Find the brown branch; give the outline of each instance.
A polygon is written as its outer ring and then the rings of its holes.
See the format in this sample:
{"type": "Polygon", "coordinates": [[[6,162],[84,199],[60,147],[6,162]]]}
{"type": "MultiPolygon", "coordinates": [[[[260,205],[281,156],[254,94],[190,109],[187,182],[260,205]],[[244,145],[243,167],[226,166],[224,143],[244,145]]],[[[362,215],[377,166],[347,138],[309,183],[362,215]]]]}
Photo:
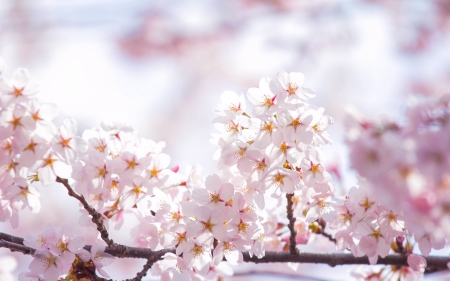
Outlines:
{"type": "Polygon", "coordinates": [[[286,194],[287,202],[287,217],[289,221],[288,226],[288,227],[290,231],[290,246],[289,244],[290,253],[294,255],[298,253],[296,246],[296,232],[294,226],[296,220],[294,216],[293,215],[293,203],[292,198],[294,194],[292,193],[288,193],[286,194]]]}
{"type": "Polygon", "coordinates": [[[101,214],[97,212],[94,208],[90,206],[88,202],[85,200],[84,196],[77,193],[72,189],[67,179],[63,179],[57,176],[56,181],[64,185],[68,191],[69,196],[76,198],[83,206],[92,217],[92,222],[97,225],[97,229],[100,233],[102,239],[106,242],[108,246],[120,252],[125,250],[124,246],[116,243],[111,239],[110,240],[108,232],[105,227],[101,218],[101,214]]]}
{"type": "MultiPolygon", "coordinates": [[[[293,255],[286,252],[266,252],[265,256],[259,260],[256,256],[250,257],[248,253],[243,253],[244,257],[244,261],[257,263],[288,262],[304,263],[327,264],[333,267],[337,265],[345,265],[364,264],[368,265],[370,264],[367,256],[361,257],[356,257],[351,254],[339,253],[324,253],[326,254],[308,253],[303,252],[293,255]]],[[[426,272],[431,272],[444,270],[448,270],[447,263],[450,262],[450,258],[446,256],[430,256],[424,257],[427,262],[427,267],[426,272]]],[[[384,258],[379,257],[377,263],[379,265],[387,265],[408,266],[407,260],[407,256],[399,255],[389,255],[384,258]]]]}
{"type": "Polygon", "coordinates": [[[336,240],[333,236],[329,234],[324,232],[324,231],[319,232],[321,233],[317,233],[320,234],[325,237],[332,242],[336,244],[337,241],[336,240]]]}
{"type": "Polygon", "coordinates": [[[15,236],[8,234],[0,232],[0,239],[3,240],[13,243],[21,245],[25,245],[23,243],[24,239],[20,237],[15,236]]]}
{"type": "Polygon", "coordinates": [[[152,258],[148,258],[146,263],[143,267],[143,269],[139,272],[135,278],[128,280],[125,281],[139,281],[144,277],[146,276],[148,271],[152,266],[157,259],[152,258]]]}
{"type": "MultiPolygon", "coordinates": [[[[116,256],[124,257],[124,256],[128,250],[132,253],[137,253],[139,248],[133,248],[118,244],[109,238],[109,234],[103,223],[101,214],[96,211],[85,199],[83,195],[76,193],[71,187],[67,179],[63,179],[59,177],[57,177],[56,181],[64,185],[68,191],[69,196],[76,198],[83,206],[92,217],[92,222],[97,225],[97,229],[100,233],[102,238],[107,244],[109,249],[115,252],[116,256]]],[[[142,270],[132,279],[128,279],[125,281],[140,281],[142,277],[146,276],[147,272],[151,267],[155,260],[159,260],[163,254],[157,253],[157,257],[154,256],[154,252],[150,253],[147,253],[147,262],[142,270]]],[[[107,280],[102,278],[98,278],[98,280],[107,280]]]]}
{"type": "Polygon", "coordinates": [[[22,252],[23,254],[30,255],[34,254],[35,250],[35,249],[19,244],[18,244],[0,239],[0,248],[6,248],[10,249],[13,252],[22,252]]]}
{"type": "MultiPolygon", "coordinates": [[[[292,254],[288,252],[266,252],[264,257],[259,259],[255,256],[251,257],[246,251],[243,255],[245,262],[261,263],[286,262],[325,264],[332,266],[341,265],[363,264],[370,265],[369,261],[367,257],[356,257],[351,254],[339,253],[325,253],[321,254],[304,252],[300,253],[292,254]]],[[[143,258],[148,260],[142,271],[138,275],[149,269],[155,261],[160,260],[165,253],[175,253],[175,249],[166,249],[159,251],[153,251],[147,248],[140,248],[124,246],[126,251],[120,252],[110,247],[106,248],[105,252],[119,258],[143,258]]],[[[31,254],[35,250],[23,245],[23,238],[17,237],[0,232],[1,247],[9,248],[13,250],[19,249],[26,254],[31,254]],[[21,245],[24,247],[16,247],[21,245]]],[[[424,257],[427,262],[427,267],[426,272],[431,272],[444,270],[448,269],[447,264],[450,260],[447,256],[430,256],[424,257]]],[[[377,264],[388,265],[407,266],[407,256],[401,255],[389,255],[384,258],[378,258],[377,264]]],[[[88,245],[83,248],[89,251],[92,246],[88,245]]],[[[130,279],[134,281],[140,279],[130,279]]],[[[102,281],[107,279],[98,279],[102,281]]]]}
{"type": "MultiPolygon", "coordinates": [[[[123,246],[125,249],[125,251],[119,251],[115,248],[111,247],[106,247],[104,252],[119,258],[133,258],[154,259],[158,259],[165,254],[170,252],[175,253],[175,249],[165,249],[158,251],[153,251],[148,248],[141,248],[135,247],[123,246]]],[[[0,240],[6,241],[11,243],[7,245],[13,244],[20,245],[27,249],[31,249],[32,252],[26,254],[34,254],[35,249],[28,247],[23,244],[24,239],[23,238],[4,233],[0,232],[0,240]]],[[[85,245],[84,249],[90,252],[92,245],[85,245]]],[[[8,246],[3,248],[9,248],[8,246]]]]}
{"type": "MultiPolygon", "coordinates": [[[[299,253],[296,248],[296,232],[294,227],[295,221],[293,214],[293,205],[292,198],[294,194],[286,194],[287,202],[287,217],[289,221],[288,227],[290,231],[290,252],[267,252],[263,258],[259,259],[253,255],[251,258],[248,252],[243,253],[244,257],[244,261],[258,263],[284,262],[315,263],[327,264],[331,266],[349,264],[370,264],[367,257],[355,257],[351,254],[336,253],[332,254],[299,253]]],[[[160,260],[165,253],[174,253],[175,249],[166,249],[156,252],[146,248],[142,248],[130,247],[114,243],[110,238],[101,218],[101,214],[91,207],[84,197],[73,190],[69,184],[67,179],[57,177],[56,181],[64,185],[68,191],[69,196],[76,198],[79,201],[92,217],[92,221],[96,224],[97,229],[100,233],[102,238],[107,244],[105,251],[113,256],[121,258],[145,258],[147,261],[142,270],[132,279],[126,279],[130,281],[137,281],[142,279],[147,273],[155,261],[160,260]]],[[[25,254],[34,254],[34,249],[23,245],[23,238],[17,237],[0,232],[0,247],[8,248],[12,251],[19,251],[25,254]]],[[[426,272],[438,271],[447,269],[447,263],[450,261],[448,257],[441,257],[434,256],[430,257],[425,257],[427,264],[426,272]]],[[[407,257],[399,255],[389,255],[384,258],[379,258],[377,264],[407,266],[407,257]]],[[[320,233],[332,241],[335,239],[325,233],[320,233]]],[[[95,280],[108,280],[97,276],[96,275],[95,280]]],[[[87,244],[84,248],[89,251],[91,246],[87,244]]]]}

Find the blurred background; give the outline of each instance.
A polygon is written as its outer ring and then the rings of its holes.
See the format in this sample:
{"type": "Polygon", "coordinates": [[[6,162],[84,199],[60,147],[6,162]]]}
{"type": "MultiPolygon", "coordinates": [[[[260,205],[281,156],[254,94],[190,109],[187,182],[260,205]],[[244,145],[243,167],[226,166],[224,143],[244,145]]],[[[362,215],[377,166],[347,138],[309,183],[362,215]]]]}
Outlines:
{"type": "MultiPolygon", "coordinates": [[[[123,121],[135,127],[143,137],[168,143],[165,152],[172,156],[171,166],[179,165],[182,173],[187,165],[201,164],[205,175],[216,172],[212,156],[216,149],[209,141],[213,130],[214,107],[220,102],[220,94],[227,89],[243,94],[251,87],[256,87],[262,77],[274,77],[280,70],[305,73],[305,86],[317,90],[317,96],[311,103],[325,108],[325,112],[335,118],[335,125],[328,129],[336,143],[325,148],[329,170],[336,167],[342,177],[336,184],[347,189],[357,181],[349,167],[347,152],[343,143],[344,133],[342,122],[346,106],[353,105],[371,119],[387,118],[400,120],[410,95],[440,96],[450,90],[450,0],[291,0],[204,0],[150,1],[128,0],[1,0],[0,5],[0,53],[8,67],[4,75],[8,78],[17,67],[29,68],[33,80],[41,85],[39,99],[57,104],[61,112],[56,123],[60,124],[65,117],[73,117],[78,121],[79,135],[84,130],[99,126],[101,121],[123,121]]],[[[42,194],[42,211],[36,216],[25,210],[21,214],[19,229],[12,230],[7,222],[0,224],[0,231],[22,236],[29,232],[40,232],[48,222],[56,226],[69,222],[78,225],[78,204],[66,195],[61,186],[38,188],[42,194]]],[[[300,275],[306,280],[349,280],[350,267],[268,265],[258,266],[247,265],[235,271],[240,274],[232,280],[249,280],[249,273],[256,280],[290,280],[289,275],[300,275]]],[[[144,262],[130,259],[116,262],[105,270],[115,279],[132,278],[144,262]]],[[[112,238],[117,242],[130,244],[129,230],[137,222],[128,220],[121,232],[112,232],[112,238]]],[[[26,270],[31,259],[20,254],[12,254],[19,263],[13,274],[26,270]]],[[[427,275],[426,280],[448,280],[448,274],[427,275]]],[[[332,251],[334,247],[324,240],[322,251],[332,251]]],[[[96,233],[84,233],[92,244],[96,233]]],[[[0,249],[0,257],[10,255],[9,250],[0,249]]]]}

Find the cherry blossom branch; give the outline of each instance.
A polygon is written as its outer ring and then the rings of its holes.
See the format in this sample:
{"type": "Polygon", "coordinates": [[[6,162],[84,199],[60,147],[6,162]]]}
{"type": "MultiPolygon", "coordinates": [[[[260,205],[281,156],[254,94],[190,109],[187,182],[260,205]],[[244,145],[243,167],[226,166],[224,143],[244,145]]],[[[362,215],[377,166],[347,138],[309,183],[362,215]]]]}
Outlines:
{"type": "Polygon", "coordinates": [[[6,248],[10,249],[13,252],[20,252],[27,255],[31,255],[34,254],[35,251],[36,250],[29,247],[11,242],[0,239],[0,248],[6,248]]]}
{"type": "MultiPolygon", "coordinates": [[[[106,247],[105,252],[110,254],[116,257],[123,258],[127,257],[134,258],[146,258],[147,262],[146,263],[141,271],[137,273],[136,277],[129,279],[124,280],[126,281],[140,281],[145,275],[146,277],[148,271],[156,261],[161,259],[161,257],[166,253],[171,252],[175,253],[173,249],[167,249],[159,251],[151,251],[150,249],[131,247],[121,245],[125,250],[123,251],[113,247],[106,247]]],[[[23,244],[24,240],[23,238],[0,232],[0,248],[7,248],[13,251],[18,251],[24,254],[29,255],[33,255],[36,250],[23,244]]],[[[103,281],[107,281],[112,279],[106,279],[96,276],[89,276],[94,280],[103,281]]],[[[85,250],[90,251],[92,246],[87,244],[84,248],[85,250]]]]}
{"type": "Polygon", "coordinates": [[[294,228],[295,220],[296,220],[294,216],[293,215],[293,203],[292,198],[294,194],[292,193],[288,193],[286,194],[287,202],[287,217],[289,221],[288,227],[290,231],[290,246],[289,246],[291,255],[292,254],[297,254],[298,252],[296,248],[296,232],[294,228]]]}
{"type": "Polygon", "coordinates": [[[324,236],[325,237],[330,241],[336,244],[337,241],[336,240],[332,235],[327,233],[324,231],[326,226],[326,221],[321,218],[319,218],[319,219],[311,223],[309,226],[310,231],[315,234],[324,236]]]}
{"type": "MultiPolygon", "coordinates": [[[[128,251],[130,255],[136,254],[139,252],[140,248],[127,247],[116,243],[111,239],[109,238],[109,234],[103,223],[101,218],[101,214],[96,211],[85,199],[83,195],[76,193],[71,187],[67,179],[57,177],[56,181],[64,185],[68,191],[69,196],[76,198],[83,206],[92,217],[93,224],[96,224],[97,228],[101,235],[102,239],[106,242],[108,246],[108,250],[114,251],[114,254],[108,251],[104,251],[118,257],[125,257],[128,251]]],[[[147,262],[141,271],[137,273],[136,277],[132,279],[127,279],[124,281],[140,281],[147,273],[155,261],[161,259],[161,256],[165,254],[165,252],[160,253],[151,251],[146,253],[147,262]]],[[[97,277],[96,280],[108,280],[101,278],[97,277]]],[[[87,248],[86,250],[90,250],[90,246],[84,248],[87,248]]]]}
{"type": "Polygon", "coordinates": [[[92,222],[97,225],[97,229],[100,233],[102,239],[106,242],[108,246],[115,249],[120,252],[125,251],[124,246],[116,243],[111,239],[110,240],[108,232],[105,227],[101,218],[101,214],[99,213],[92,207],[89,204],[85,199],[83,195],[76,193],[71,187],[67,179],[64,179],[57,176],[56,181],[64,185],[68,191],[69,196],[76,198],[83,206],[92,217],[92,222]]]}
{"type": "Polygon", "coordinates": [[[152,258],[148,258],[146,264],[144,264],[143,269],[138,273],[136,277],[129,281],[138,281],[142,279],[142,278],[146,276],[148,271],[152,266],[159,258],[158,259],[152,258]]]}
{"type": "Polygon", "coordinates": [[[0,232],[0,239],[5,241],[10,242],[15,244],[24,245],[23,243],[24,239],[20,237],[15,236],[8,234],[0,232]]]}
{"type": "MultiPolygon", "coordinates": [[[[304,252],[293,254],[286,252],[266,252],[264,257],[260,259],[245,252],[243,256],[245,262],[261,263],[284,262],[310,263],[321,264],[327,264],[333,267],[337,265],[370,264],[367,257],[356,257],[351,254],[341,253],[325,253],[321,254],[304,252]]],[[[123,246],[126,250],[122,252],[108,246],[104,251],[118,258],[143,258],[148,260],[142,271],[135,277],[142,276],[143,272],[147,272],[154,262],[161,259],[162,256],[167,253],[175,253],[175,249],[166,249],[159,251],[153,251],[147,248],[142,248],[123,246]]],[[[20,251],[25,254],[33,254],[35,250],[29,247],[23,245],[23,238],[18,237],[0,232],[0,247],[8,248],[14,251],[20,251]]],[[[450,260],[450,257],[440,256],[429,256],[424,258],[427,262],[426,272],[434,272],[448,269],[447,264],[450,260]]],[[[407,260],[407,256],[403,255],[389,255],[384,258],[378,258],[377,264],[384,265],[408,266],[407,260]]],[[[89,251],[91,246],[87,245],[83,248],[89,251]]],[[[133,281],[141,279],[130,279],[133,281]]]]}
{"type": "MultiPolygon", "coordinates": [[[[170,252],[174,253],[174,249],[165,249],[158,251],[153,251],[147,248],[142,248],[125,246],[121,245],[126,249],[124,251],[120,251],[113,247],[106,247],[105,252],[119,258],[137,258],[154,259],[152,260],[158,259],[166,253],[170,252]]],[[[0,240],[7,242],[9,243],[4,245],[6,246],[3,248],[10,248],[9,245],[14,245],[24,246],[21,248],[27,251],[26,255],[27,254],[31,254],[30,255],[34,254],[35,249],[28,247],[23,244],[24,239],[23,238],[0,232],[0,240]]],[[[87,244],[84,248],[85,250],[90,251],[92,246],[87,244]]]]}
{"type": "Polygon", "coordinates": [[[321,235],[327,238],[328,238],[328,240],[334,243],[336,243],[336,239],[331,235],[322,231],[323,232],[320,232],[321,235]]]}
{"type": "MultiPolygon", "coordinates": [[[[261,263],[282,262],[280,263],[291,262],[304,263],[327,264],[333,267],[337,265],[352,265],[359,264],[364,265],[369,265],[370,263],[367,256],[361,257],[356,257],[351,254],[339,253],[329,253],[323,254],[302,252],[294,255],[286,252],[266,252],[265,256],[259,260],[256,256],[250,257],[248,253],[243,253],[244,261],[248,262],[261,263]]],[[[429,256],[425,258],[427,262],[426,274],[427,273],[444,270],[448,270],[447,263],[450,262],[450,257],[429,256]]],[[[389,255],[384,258],[379,257],[377,261],[377,265],[387,265],[408,266],[407,260],[407,256],[401,255],[389,255]]]]}

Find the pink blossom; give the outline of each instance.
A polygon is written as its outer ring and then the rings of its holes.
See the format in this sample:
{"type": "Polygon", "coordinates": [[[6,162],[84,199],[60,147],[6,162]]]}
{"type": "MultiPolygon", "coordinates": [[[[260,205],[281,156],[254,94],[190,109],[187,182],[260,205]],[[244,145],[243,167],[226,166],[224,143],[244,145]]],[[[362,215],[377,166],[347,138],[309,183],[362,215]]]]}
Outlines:
{"type": "Polygon", "coordinates": [[[109,279],[109,275],[102,268],[109,265],[114,261],[114,257],[104,252],[106,246],[104,242],[99,240],[97,240],[92,246],[90,253],[90,258],[93,262],[97,271],[103,276],[109,279]]]}
{"type": "Polygon", "coordinates": [[[253,109],[253,114],[257,117],[264,117],[269,115],[279,108],[276,104],[276,94],[273,93],[270,86],[271,82],[270,78],[262,78],[259,83],[259,88],[250,88],[247,93],[247,96],[250,102],[255,106],[253,109]]]}
{"type": "Polygon", "coordinates": [[[309,224],[310,223],[316,220],[320,217],[321,217],[326,221],[331,223],[335,221],[337,218],[337,213],[335,207],[337,205],[334,201],[334,198],[330,197],[320,198],[321,197],[317,198],[311,203],[310,207],[306,216],[306,220],[309,224]]]}
{"type": "Polygon", "coordinates": [[[210,210],[209,208],[202,206],[193,209],[193,214],[196,220],[191,222],[187,225],[187,238],[195,237],[199,244],[212,245],[213,239],[223,240],[227,235],[227,230],[224,224],[225,219],[222,211],[216,209],[210,210]]]}
{"type": "Polygon", "coordinates": [[[228,242],[224,241],[219,243],[214,250],[213,255],[213,265],[217,265],[222,261],[224,257],[231,264],[236,265],[243,262],[243,258],[242,251],[245,251],[245,247],[243,241],[238,238],[228,242]]]}
{"type": "Polygon", "coordinates": [[[320,149],[314,147],[310,147],[305,153],[306,157],[302,159],[301,166],[303,173],[303,178],[308,186],[312,186],[316,183],[322,183],[331,180],[331,176],[325,169],[322,163],[322,153],[320,149]]]}
{"type": "Polygon", "coordinates": [[[4,110],[0,111],[0,140],[3,140],[13,135],[14,133],[14,138],[23,138],[34,130],[36,126],[31,116],[27,114],[26,107],[20,104],[18,104],[12,108],[10,106],[4,110]]]}
{"type": "Polygon", "coordinates": [[[60,275],[65,273],[66,266],[64,265],[64,261],[57,255],[52,254],[49,250],[45,249],[37,249],[33,257],[34,257],[33,261],[30,263],[29,268],[31,273],[40,275],[43,274],[44,280],[57,280],[60,275]]]}
{"type": "Polygon", "coordinates": [[[162,260],[157,262],[160,269],[162,273],[166,272],[171,275],[164,275],[168,277],[161,280],[177,280],[184,281],[193,280],[193,273],[188,266],[184,259],[175,255],[172,253],[166,253],[162,258],[162,260]]]}
{"type": "Polygon", "coordinates": [[[190,242],[186,250],[183,254],[183,258],[186,262],[189,267],[193,267],[201,274],[206,274],[209,270],[210,265],[212,261],[211,253],[209,247],[203,246],[194,242],[190,242]]]}
{"type": "Polygon", "coordinates": [[[192,192],[192,196],[195,201],[200,204],[208,207],[212,209],[219,206],[224,207],[225,203],[231,199],[234,193],[234,186],[230,183],[223,183],[221,179],[218,175],[214,174],[206,177],[205,185],[205,189],[201,188],[194,189],[192,192]]]}
{"type": "Polygon", "coordinates": [[[14,102],[22,102],[37,94],[38,90],[38,86],[35,82],[30,82],[30,76],[28,70],[23,68],[19,68],[12,74],[11,81],[8,81],[3,78],[0,78],[0,92],[5,93],[0,96],[0,101],[5,108],[14,102]]]}
{"type": "Polygon", "coordinates": [[[27,108],[29,113],[35,123],[35,134],[43,138],[48,141],[51,139],[56,132],[56,127],[52,121],[56,117],[58,113],[58,109],[55,104],[49,103],[41,104],[37,99],[33,99],[28,102],[27,108]]]}
{"type": "Polygon", "coordinates": [[[18,277],[18,281],[45,281],[40,274],[38,274],[30,272],[21,272],[18,277]]]}
{"type": "Polygon", "coordinates": [[[69,178],[72,171],[72,167],[63,161],[62,161],[51,152],[45,154],[40,160],[36,162],[36,165],[39,165],[38,176],[39,180],[44,186],[49,185],[55,182],[57,176],[65,179],[69,178]]]}
{"type": "Polygon", "coordinates": [[[424,273],[427,266],[427,262],[426,262],[425,258],[422,257],[415,254],[410,254],[408,257],[407,261],[409,266],[410,267],[415,271],[422,273],[424,273]]]}
{"type": "Polygon", "coordinates": [[[443,249],[445,245],[445,241],[446,240],[441,237],[436,236],[436,238],[433,234],[429,233],[427,233],[421,236],[420,236],[416,234],[415,235],[414,237],[418,244],[421,252],[424,256],[428,256],[430,253],[432,248],[438,250],[443,249]]]}
{"type": "Polygon", "coordinates": [[[380,229],[372,229],[371,233],[368,234],[362,237],[358,245],[362,252],[364,252],[368,257],[371,264],[375,264],[379,256],[384,257],[389,254],[390,248],[390,241],[386,240],[384,235],[380,229]]]}
{"type": "Polygon", "coordinates": [[[240,115],[245,111],[246,107],[246,105],[245,100],[243,95],[237,96],[239,95],[234,92],[230,91],[226,91],[221,94],[221,99],[222,103],[217,106],[215,110],[217,115],[222,116],[231,116],[229,117],[240,115]]]}

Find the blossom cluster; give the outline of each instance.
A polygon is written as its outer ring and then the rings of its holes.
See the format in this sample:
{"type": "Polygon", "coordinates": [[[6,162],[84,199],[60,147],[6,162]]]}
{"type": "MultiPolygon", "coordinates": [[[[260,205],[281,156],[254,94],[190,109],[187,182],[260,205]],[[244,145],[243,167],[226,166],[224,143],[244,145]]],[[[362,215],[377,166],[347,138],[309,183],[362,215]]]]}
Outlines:
{"type": "Polygon", "coordinates": [[[76,235],[70,227],[65,225],[60,228],[56,228],[48,225],[42,233],[38,234],[28,234],[24,240],[24,245],[28,246],[36,250],[34,254],[34,258],[29,267],[30,271],[21,273],[19,277],[19,281],[58,280],[59,276],[69,273],[69,276],[76,273],[71,270],[74,263],[86,263],[91,262],[99,273],[106,277],[110,277],[102,268],[112,263],[113,259],[111,255],[104,253],[105,246],[103,241],[99,241],[94,244],[89,252],[82,248],[86,245],[84,236],[76,235]]]}
{"type": "MultiPolygon", "coordinates": [[[[55,182],[57,176],[64,178],[70,178],[72,171],[72,166],[77,159],[77,154],[86,151],[87,143],[76,135],[77,127],[75,119],[66,119],[59,128],[52,122],[58,112],[54,104],[42,104],[35,97],[38,91],[38,85],[30,80],[29,72],[25,69],[17,69],[10,80],[0,78],[0,187],[0,221],[10,220],[11,224],[14,228],[18,227],[19,221],[19,211],[28,206],[34,214],[40,211],[39,191],[33,186],[33,182],[38,181],[44,185],[48,185],[55,182]]],[[[1,61],[0,74],[4,68],[3,60],[1,61]]]]}
{"type": "MultiPolygon", "coordinates": [[[[417,98],[411,101],[410,105],[406,111],[406,118],[402,124],[386,120],[379,122],[367,120],[354,111],[347,123],[347,142],[350,148],[350,156],[353,168],[367,181],[366,190],[372,194],[372,200],[380,203],[392,210],[393,214],[399,214],[404,222],[403,228],[404,232],[414,237],[422,254],[426,256],[430,254],[431,249],[442,249],[445,245],[445,239],[450,237],[449,217],[450,195],[450,95],[445,95],[440,98],[417,98]]],[[[395,218],[392,214],[391,221],[395,218]]]]}
{"type": "MultiPolygon", "coordinates": [[[[383,130],[364,122],[361,127],[350,127],[349,145],[353,148],[351,156],[356,169],[364,178],[342,198],[336,196],[331,175],[325,167],[322,146],[333,142],[326,130],[335,121],[322,108],[310,104],[308,100],[316,95],[314,91],[303,87],[304,74],[280,72],[274,79],[262,78],[258,88],[251,88],[245,93],[250,103],[248,107],[244,95],[228,91],[223,93],[213,122],[219,133],[214,135],[212,142],[219,147],[213,158],[217,161],[217,173],[203,177],[199,165],[188,167],[186,174],[179,173],[179,166],[170,166],[171,157],[163,152],[165,144],[140,137],[132,127],[118,122],[103,122],[99,128],[86,130],[78,137],[75,119],[65,119],[59,127],[52,122],[57,114],[56,105],[39,103],[35,97],[38,91],[37,84],[30,82],[28,70],[20,69],[13,73],[11,80],[0,78],[0,222],[9,220],[14,228],[19,225],[19,211],[27,206],[35,213],[40,211],[39,191],[32,185],[37,182],[45,186],[55,183],[58,179],[68,179],[71,185],[100,216],[107,229],[112,225],[119,230],[128,215],[134,215],[140,222],[130,232],[136,246],[158,250],[175,248],[175,253],[167,253],[151,269],[152,274],[161,276],[162,280],[207,280],[233,274],[228,264],[236,265],[243,262],[243,252],[261,259],[267,251],[282,251],[288,249],[291,243],[286,212],[286,194],[292,195],[295,236],[295,244],[307,244],[311,235],[330,231],[334,233],[338,250],[349,250],[356,256],[368,256],[371,263],[375,263],[379,256],[384,257],[391,251],[411,255],[411,270],[402,268],[396,274],[420,276],[425,260],[412,255],[410,238],[413,234],[423,255],[428,255],[431,248],[440,249],[445,245],[444,232],[428,230],[444,228],[444,220],[433,206],[448,189],[436,187],[430,191],[411,179],[408,193],[398,186],[389,191],[389,181],[398,182],[412,176],[417,179],[420,170],[402,170],[400,164],[381,157],[395,157],[410,164],[421,157],[404,157],[407,149],[422,155],[426,161],[438,161],[443,166],[419,163],[427,175],[419,183],[439,185],[445,177],[447,158],[438,159],[440,154],[418,149],[418,144],[409,145],[411,136],[417,137],[419,144],[427,142],[446,128],[441,116],[446,116],[447,111],[434,108],[429,112],[437,119],[424,125],[425,119],[417,111],[411,110],[410,116],[422,130],[389,126],[383,130]],[[372,183],[385,184],[384,193],[392,192],[410,205],[395,205],[384,196],[375,196],[372,183]],[[424,219],[412,222],[406,211],[435,218],[431,228],[424,219]],[[396,179],[395,171],[405,171],[405,176],[396,179]],[[374,166],[364,163],[368,156],[374,166]],[[375,151],[366,153],[372,143],[375,151]],[[394,148],[404,149],[395,154],[394,148]]],[[[107,276],[102,267],[110,263],[112,258],[103,253],[104,246],[94,245],[90,253],[84,250],[85,238],[76,235],[66,226],[56,229],[49,226],[41,234],[26,236],[24,244],[37,250],[29,272],[21,275],[22,281],[42,277],[46,280],[56,280],[59,276],[69,273],[76,263],[91,261],[100,274],[107,276]]],[[[79,225],[96,228],[88,211],[81,207],[79,225]]],[[[435,149],[445,149],[449,142],[442,141],[435,149]]],[[[5,65],[0,60],[0,75],[5,65]]]]}
{"type": "MultiPolygon", "coordinates": [[[[280,72],[275,79],[265,78],[260,81],[259,87],[249,89],[246,96],[254,108],[247,112],[245,96],[229,91],[222,93],[222,102],[216,109],[216,117],[213,122],[220,133],[215,135],[213,141],[219,148],[214,157],[218,164],[218,173],[206,177],[205,182],[195,186],[186,185],[189,201],[181,203],[181,207],[166,207],[162,214],[166,214],[171,211],[169,218],[176,217],[178,221],[174,224],[163,221],[154,223],[153,232],[159,234],[159,243],[175,240],[176,252],[179,257],[168,253],[152,270],[165,278],[179,280],[181,274],[187,280],[195,274],[205,274],[209,278],[220,272],[226,274],[224,259],[234,265],[243,262],[243,251],[262,259],[266,250],[279,251],[288,245],[289,235],[286,222],[276,223],[287,216],[284,209],[278,207],[286,204],[284,195],[297,191],[312,194],[319,200],[327,200],[332,192],[331,176],[324,167],[320,145],[331,143],[330,137],[325,130],[333,123],[333,118],[323,114],[325,109],[308,104],[307,100],[315,95],[314,91],[302,87],[304,76],[300,73],[290,73],[280,72]],[[161,239],[163,235],[170,235],[171,231],[176,233],[175,237],[161,239]],[[268,196],[278,203],[271,207],[268,196]]],[[[296,225],[298,229],[297,242],[306,244],[309,237],[306,221],[312,222],[320,216],[311,209],[306,218],[299,219],[296,225]]],[[[140,234],[140,242],[149,239],[143,222],[134,232],[140,234]]],[[[158,211],[146,221],[153,221],[161,217],[158,211]]]]}

